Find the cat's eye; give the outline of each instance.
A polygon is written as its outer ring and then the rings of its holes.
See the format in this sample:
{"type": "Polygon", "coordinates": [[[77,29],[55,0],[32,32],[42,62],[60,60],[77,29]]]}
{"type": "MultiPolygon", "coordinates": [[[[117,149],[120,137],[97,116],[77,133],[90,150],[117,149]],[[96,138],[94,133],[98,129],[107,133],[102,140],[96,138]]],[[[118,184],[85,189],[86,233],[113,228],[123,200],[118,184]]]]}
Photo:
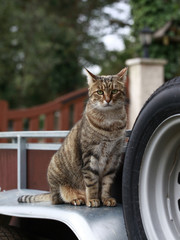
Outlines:
{"type": "Polygon", "coordinates": [[[96,92],[100,95],[103,95],[105,93],[101,90],[99,90],[96,92]]]}
{"type": "Polygon", "coordinates": [[[118,93],[118,89],[114,89],[110,92],[113,94],[114,94],[118,93]]]}

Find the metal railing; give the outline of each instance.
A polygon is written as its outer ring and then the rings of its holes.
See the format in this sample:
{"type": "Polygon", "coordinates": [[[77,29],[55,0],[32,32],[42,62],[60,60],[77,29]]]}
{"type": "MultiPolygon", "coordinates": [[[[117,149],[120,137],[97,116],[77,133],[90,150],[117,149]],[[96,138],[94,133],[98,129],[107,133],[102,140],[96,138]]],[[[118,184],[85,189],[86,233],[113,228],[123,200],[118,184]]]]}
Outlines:
{"type": "Polygon", "coordinates": [[[0,143],[0,149],[13,149],[17,150],[17,187],[18,189],[22,189],[27,187],[27,178],[26,174],[27,170],[26,157],[26,150],[58,150],[61,145],[61,143],[27,143],[27,139],[30,138],[65,138],[67,135],[69,131],[25,131],[21,132],[17,131],[19,132],[0,132],[0,138],[12,139],[11,140],[13,141],[10,143],[0,143]]]}
{"type": "MultiPolygon", "coordinates": [[[[61,145],[60,141],[59,143],[29,143],[28,144],[27,139],[31,138],[65,138],[69,132],[70,131],[18,131],[16,132],[0,132],[0,139],[11,139],[11,143],[0,143],[0,149],[13,149],[17,150],[17,188],[19,189],[23,189],[27,187],[27,175],[26,177],[27,169],[27,165],[26,158],[27,150],[58,150],[61,145]]],[[[126,133],[126,137],[130,136],[131,131],[127,130],[126,133]]]]}

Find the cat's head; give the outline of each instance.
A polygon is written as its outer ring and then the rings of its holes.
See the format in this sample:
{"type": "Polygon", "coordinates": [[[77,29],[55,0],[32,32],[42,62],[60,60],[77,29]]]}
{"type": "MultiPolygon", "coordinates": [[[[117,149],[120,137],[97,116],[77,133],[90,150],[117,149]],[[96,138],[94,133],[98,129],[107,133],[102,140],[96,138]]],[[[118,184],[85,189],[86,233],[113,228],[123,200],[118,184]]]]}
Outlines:
{"type": "Polygon", "coordinates": [[[118,108],[124,104],[125,98],[125,84],[127,76],[127,68],[123,68],[119,73],[115,75],[97,76],[93,74],[89,71],[86,68],[87,74],[87,80],[89,87],[89,100],[93,106],[95,108],[103,110],[107,110],[111,109],[118,108]]]}

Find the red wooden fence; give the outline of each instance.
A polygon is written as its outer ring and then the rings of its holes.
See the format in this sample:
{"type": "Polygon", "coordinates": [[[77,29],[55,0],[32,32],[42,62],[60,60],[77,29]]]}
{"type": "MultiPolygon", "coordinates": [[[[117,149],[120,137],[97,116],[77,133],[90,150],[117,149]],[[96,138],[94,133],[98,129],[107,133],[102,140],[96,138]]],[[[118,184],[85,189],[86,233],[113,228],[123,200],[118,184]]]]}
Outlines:
{"type": "MultiPolygon", "coordinates": [[[[0,100],[0,131],[7,131],[9,130],[14,131],[33,130],[31,131],[46,130],[69,130],[75,122],[77,122],[81,117],[87,97],[87,87],[73,92],[58,98],[53,101],[42,105],[30,108],[17,110],[12,110],[8,108],[8,104],[6,101],[0,100]]],[[[48,186],[46,178],[47,167],[52,156],[55,151],[27,150],[27,188],[35,189],[48,190],[48,186]]],[[[6,190],[10,189],[17,188],[17,151],[13,149],[0,149],[0,190],[6,190]]],[[[36,139],[31,139],[31,142],[36,142],[36,139]]],[[[0,138],[0,143],[2,140],[0,138]]]]}
{"type": "Polygon", "coordinates": [[[7,101],[0,100],[0,131],[9,131],[7,130],[15,131],[32,130],[30,131],[47,130],[69,130],[75,122],[77,122],[81,117],[84,107],[85,100],[87,99],[87,87],[70,93],[65,95],[45,104],[30,108],[17,110],[13,110],[9,109],[7,101]]]}

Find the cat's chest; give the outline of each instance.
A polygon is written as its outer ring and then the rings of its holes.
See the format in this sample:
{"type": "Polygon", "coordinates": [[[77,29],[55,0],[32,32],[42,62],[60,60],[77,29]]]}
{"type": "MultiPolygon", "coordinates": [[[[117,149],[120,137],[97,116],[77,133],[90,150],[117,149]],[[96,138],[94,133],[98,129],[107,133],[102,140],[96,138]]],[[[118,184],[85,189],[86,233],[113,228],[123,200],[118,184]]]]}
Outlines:
{"type": "Polygon", "coordinates": [[[114,159],[117,153],[115,152],[116,146],[116,141],[109,142],[105,141],[104,141],[100,143],[96,150],[97,154],[99,155],[98,164],[99,173],[101,174],[104,170],[105,169],[107,164],[109,165],[113,164],[114,159]]]}
{"type": "Polygon", "coordinates": [[[97,147],[96,145],[96,151],[97,151],[99,156],[104,158],[107,157],[111,154],[112,154],[112,152],[115,146],[116,142],[117,141],[109,141],[111,142],[106,141],[102,141],[102,143],[101,141],[97,147]]]}

